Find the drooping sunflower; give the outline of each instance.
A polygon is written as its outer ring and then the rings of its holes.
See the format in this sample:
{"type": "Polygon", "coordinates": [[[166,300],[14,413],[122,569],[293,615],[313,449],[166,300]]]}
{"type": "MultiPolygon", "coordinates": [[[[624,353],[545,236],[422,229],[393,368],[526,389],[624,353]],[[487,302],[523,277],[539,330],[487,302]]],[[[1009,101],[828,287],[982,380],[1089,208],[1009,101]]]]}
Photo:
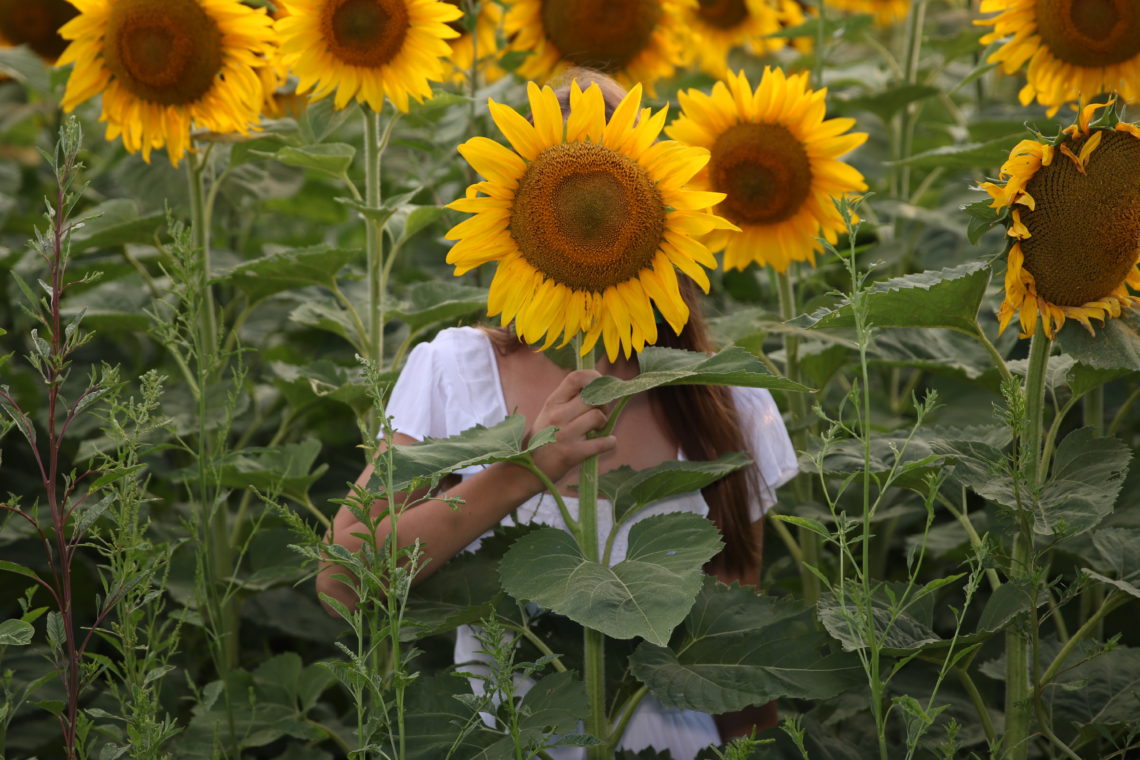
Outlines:
{"type": "Polygon", "coordinates": [[[870,14],[874,16],[876,25],[884,27],[899,23],[906,19],[910,9],[910,0],[827,0],[827,6],[844,12],[870,14]]]}
{"type": "Polygon", "coordinates": [[[744,45],[750,53],[763,54],[783,47],[784,40],[765,40],[765,36],[781,30],[781,14],[772,0],[698,0],[697,5],[688,9],[686,13],[686,21],[693,33],[691,51],[701,69],[716,77],[723,77],[727,72],[727,61],[730,50],[744,45]]]}
{"type": "Polygon", "coordinates": [[[408,111],[410,96],[420,101],[431,96],[430,81],[443,81],[449,72],[444,59],[451,51],[446,41],[460,35],[448,25],[463,15],[458,7],[442,0],[287,0],[289,14],[275,24],[281,37],[282,60],[298,78],[297,93],[311,92],[318,99],[335,92],[335,107],[342,108],[354,98],[377,111],[381,110],[386,96],[400,111],[408,111]]]}
{"type": "Polygon", "coordinates": [[[107,140],[122,136],[125,148],[149,161],[151,151],[165,146],[172,163],[177,165],[190,145],[190,124],[217,132],[248,132],[251,124],[257,121],[264,96],[257,69],[265,64],[273,44],[271,23],[263,9],[253,9],[233,0],[72,0],[81,13],[60,30],[63,37],[72,41],[59,60],[59,65],[75,64],[61,105],[68,111],[97,94],[103,95],[101,120],[107,121],[107,140]]]}
{"type": "Polygon", "coordinates": [[[1021,140],[999,171],[1004,184],[988,182],[981,185],[993,198],[992,208],[1008,210],[1008,234],[1013,240],[1008,253],[1004,299],[998,312],[1002,332],[1016,314],[1020,320],[1022,338],[1034,334],[1038,315],[1046,335],[1052,338],[1068,317],[1076,320],[1092,333],[1091,318],[1102,322],[1140,301],[1130,290],[1140,289],[1140,125],[1119,122],[1112,126],[1091,127],[1092,116],[1105,104],[1095,104],[1082,109],[1078,122],[1065,130],[1056,141],[1021,140]]]}
{"type": "Polygon", "coordinates": [[[755,261],[784,273],[792,261],[814,261],[820,234],[833,243],[845,225],[831,199],[867,189],[861,173],[837,158],[864,143],[866,133],[846,133],[856,123],[850,118],[825,119],[825,89],[809,90],[807,72],[786,77],[782,70],[768,67],[754,91],[743,72],[716,83],[710,95],[694,90],[678,93],[683,114],[665,130],[669,136],[684,143],[710,150],[710,163],[694,177],[693,186],[727,194],[715,211],[739,226],[742,232],[714,231],[705,242],[713,251],[725,250],[724,264],[727,269],[743,269],[755,261]]]}
{"type": "Polygon", "coordinates": [[[527,79],[546,80],[570,67],[590,68],[611,75],[627,88],[640,83],[652,94],[654,82],[670,76],[683,61],[683,41],[688,39],[689,33],[683,22],[685,9],[695,5],[696,0],[508,0],[509,9],[505,21],[505,33],[511,41],[510,49],[528,53],[517,73],[527,79]]]}
{"type": "Polygon", "coordinates": [[[490,101],[490,113],[514,151],[486,137],[475,137],[460,146],[459,151],[486,180],[468,187],[466,196],[448,207],[475,215],[449,230],[447,238],[458,241],[446,257],[458,276],[484,263],[498,262],[488,297],[489,315],[500,315],[504,326],[514,321],[517,333],[530,344],[544,340],[544,348],[582,333],[584,354],[601,339],[610,360],[657,341],[656,309],[677,334],[687,322],[689,311],[679,292],[676,268],[707,290],[710,284],[703,267],[716,267],[715,258],[696,238],[733,225],[706,210],[724,198],[721,194],[687,189],[683,186],[708,160],[707,150],[656,140],[664,124],[665,110],[640,109],[641,86],[635,86],[606,120],[604,98],[596,82],[583,91],[572,81],[566,120],[553,89],[527,85],[533,124],[508,106],[490,101]]]}
{"type": "MultiPolygon", "coordinates": [[[[499,50],[499,34],[503,25],[504,14],[502,7],[492,0],[483,0],[476,17],[474,32],[468,30],[460,21],[452,23],[452,28],[459,32],[460,36],[450,41],[452,70],[451,81],[456,84],[463,84],[467,80],[477,56],[479,60],[478,70],[482,83],[490,83],[502,78],[507,73],[497,62],[499,50]]],[[[446,0],[459,8],[461,0],[446,0]]]]}
{"type": "Polygon", "coordinates": [[[1004,73],[1013,74],[1028,61],[1027,82],[1018,95],[1023,106],[1035,100],[1050,108],[1050,116],[1061,104],[1076,100],[1089,101],[1102,92],[1115,92],[1126,102],[1140,102],[1140,2],[1133,0],[983,0],[980,9],[982,13],[998,13],[995,17],[974,21],[980,25],[993,25],[993,31],[981,38],[982,45],[1009,38],[988,60],[1001,63],[1004,73]]]}
{"type": "Polygon", "coordinates": [[[26,44],[39,56],[49,62],[54,62],[68,45],[59,33],[59,29],[78,14],[76,8],[66,0],[37,0],[33,3],[26,0],[0,0],[0,47],[9,47],[26,44]]]}

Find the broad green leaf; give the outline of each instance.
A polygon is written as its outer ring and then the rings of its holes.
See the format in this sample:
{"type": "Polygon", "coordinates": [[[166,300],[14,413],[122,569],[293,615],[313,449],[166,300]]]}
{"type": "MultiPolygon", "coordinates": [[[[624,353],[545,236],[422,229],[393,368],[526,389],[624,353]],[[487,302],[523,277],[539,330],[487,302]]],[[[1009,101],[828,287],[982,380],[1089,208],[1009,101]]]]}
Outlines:
{"type": "MultiPolygon", "coordinates": [[[[1033,592],[1035,588],[1025,583],[1011,580],[1005,583],[993,592],[987,601],[977,625],[978,632],[994,633],[1001,630],[1018,615],[1033,608],[1033,592]]],[[[1037,605],[1040,606],[1046,602],[1045,594],[1038,594],[1037,605]]]]}
{"type": "Polygon", "coordinates": [[[313,464],[321,449],[320,441],[310,438],[297,443],[274,447],[244,449],[235,453],[221,462],[218,476],[220,485],[230,488],[252,488],[267,492],[279,492],[302,497],[309,488],[328,468],[328,464],[321,464],[314,469],[313,464]]]}
{"type": "Polygon", "coordinates": [[[1077,396],[1082,396],[1095,389],[1114,380],[1130,374],[1134,371],[1122,368],[1104,369],[1090,366],[1076,361],[1067,373],[1066,382],[1073,394],[1077,396]]]}
{"type": "Polygon", "coordinates": [[[466,680],[452,676],[419,675],[407,689],[405,716],[406,760],[439,760],[448,756],[454,760],[469,760],[499,740],[499,733],[485,730],[481,719],[460,700],[461,696],[472,696],[466,680]]]}
{"type": "Polygon", "coordinates": [[[1117,578],[1111,578],[1086,568],[1082,570],[1086,575],[1096,580],[1125,592],[1134,597],[1140,598],[1140,585],[1134,582],[1117,578]]]}
{"type": "Polygon", "coordinates": [[[710,520],[690,513],[672,513],[647,518],[631,526],[627,558],[612,567],[585,559],[570,533],[552,528],[540,529],[518,541],[505,555],[500,571],[503,588],[516,599],[532,601],[613,638],[628,639],[639,636],[659,645],[666,644],[674,628],[683,620],[700,588],[703,566],[721,547],[718,531],[710,520]]]}
{"type": "MultiPolygon", "coordinates": [[[[931,442],[935,452],[955,461],[955,466],[950,476],[953,481],[972,490],[979,495],[995,503],[1013,509],[1019,505],[1013,481],[1009,473],[1004,450],[984,441],[968,440],[943,440],[931,442]]],[[[1022,493],[1022,504],[1026,507],[1027,497],[1022,493]]]]}
{"type": "MultiPolygon", "coordinates": [[[[979,382],[985,374],[994,370],[994,365],[990,356],[975,339],[958,331],[938,328],[903,328],[880,331],[874,334],[869,353],[873,362],[896,366],[915,367],[931,373],[979,382]]],[[[992,388],[997,390],[996,382],[992,388]]]]}
{"type": "Polygon", "coordinates": [[[30,623],[23,620],[14,619],[10,619],[0,623],[0,647],[5,646],[24,646],[30,643],[34,635],[34,626],[30,623]]]}
{"type": "Polygon", "coordinates": [[[779,698],[826,700],[861,683],[864,676],[857,660],[851,655],[825,653],[829,640],[814,624],[812,612],[793,600],[757,595],[752,588],[719,584],[714,578],[707,577],[695,604],[668,648],[643,642],[630,658],[631,671],[666,706],[716,713],[732,711],[779,698]]]}
{"type": "Polygon", "coordinates": [[[1124,369],[1132,371],[1140,370],[1140,311],[1129,309],[1123,312],[1119,318],[1108,318],[1103,326],[1095,325],[1096,336],[1090,335],[1076,320],[1068,320],[1057,338],[1061,348],[1080,362],[1096,369],[1124,369]]]}
{"type": "Polygon", "coordinates": [[[433,88],[431,96],[422,101],[411,101],[409,110],[412,114],[448,108],[452,106],[471,102],[470,97],[438,88],[433,88]]]}
{"type": "Polygon", "coordinates": [[[1004,137],[985,142],[973,142],[941,147],[918,153],[897,161],[886,161],[887,165],[926,168],[944,167],[951,169],[974,170],[980,167],[999,167],[1008,157],[1011,144],[1009,139],[1004,137]]]}
{"type": "MultiPolygon", "coordinates": [[[[1140,587],[1140,528],[1131,528],[1113,527],[1096,530],[1092,535],[1092,541],[1101,561],[1094,563],[1097,568],[1114,574],[1121,579],[1128,579],[1140,587]]],[[[1091,562],[1094,557],[1087,557],[1091,562]]]]}
{"type": "Polygon", "coordinates": [[[452,323],[459,318],[486,309],[487,289],[474,287],[450,280],[430,280],[410,286],[406,294],[406,300],[398,307],[387,312],[387,318],[400,320],[406,323],[413,334],[437,324],[452,323]]]}
{"type": "Polygon", "coordinates": [[[1000,213],[992,207],[992,200],[988,198],[965,206],[961,209],[966,212],[969,217],[967,232],[967,238],[971,244],[976,244],[987,231],[997,224],[1001,217],[1000,213]]]}
{"type": "MultiPolygon", "coordinates": [[[[909,431],[897,431],[874,436],[871,441],[869,471],[884,478],[893,468],[897,468],[895,485],[925,492],[927,475],[940,470],[941,458],[932,453],[929,443],[920,435],[915,435],[907,442],[909,431]]],[[[847,475],[863,472],[865,464],[862,442],[856,439],[848,439],[832,444],[821,462],[823,472],[832,475],[847,475]]]]}
{"type": "Polygon", "coordinates": [[[1050,477],[1041,494],[1039,507],[1035,512],[1035,529],[1041,533],[1072,536],[1093,528],[1111,512],[1124,480],[1132,454],[1128,446],[1118,439],[1109,437],[1097,438],[1092,428],[1082,428],[1069,433],[1057,448],[1050,477]]]}
{"type": "Polygon", "coordinates": [[[216,281],[231,283],[243,292],[252,303],[280,292],[315,285],[331,288],[335,283],[338,272],[348,263],[359,256],[358,251],[317,246],[315,247],[283,251],[240,264],[219,277],[216,281]]]}
{"type": "MultiPolygon", "coordinates": [[[[990,278],[989,267],[980,261],[949,268],[922,272],[875,283],[867,294],[869,323],[876,327],[901,327],[951,328],[971,332],[976,329],[976,316],[990,278]]],[[[854,327],[854,317],[850,303],[845,301],[837,305],[795,318],[790,324],[806,328],[854,327]]]]}
{"type": "Polygon", "coordinates": [[[1122,726],[1135,728],[1140,700],[1140,649],[1118,646],[1085,662],[1070,660],[1073,666],[1062,672],[1052,686],[1045,689],[1045,701],[1052,713],[1064,718],[1057,723],[1065,725],[1117,727],[1122,726]]]}
{"type": "Polygon", "coordinates": [[[483,540],[479,549],[473,553],[464,552],[448,561],[425,580],[419,583],[407,603],[405,623],[400,632],[408,638],[444,633],[460,625],[476,623],[497,611],[517,618],[517,607],[511,602],[501,603],[505,598],[498,579],[498,567],[503,555],[513,542],[533,529],[529,526],[497,528],[495,536],[483,540]]]}
{"type": "Polygon", "coordinates": [[[0,560],[0,572],[7,572],[19,575],[39,581],[40,577],[32,570],[16,563],[8,561],[0,560]]]}
{"type": "Polygon", "coordinates": [[[752,464],[752,458],[746,454],[733,452],[711,461],[671,461],[645,470],[635,471],[628,467],[622,467],[603,474],[599,479],[599,489],[608,496],[613,505],[616,523],[620,524],[648,504],[680,494],[698,491],[728,475],[752,464]]]}
{"type": "Polygon", "coordinates": [[[408,204],[396,210],[388,225],[387,230],[397,248],[401,247],[406,244],[408,240],[443,216],[445,209],[439,206],[425,206],[408,204]]]}
{"type": "Polygon", "coordinates": [[[0,51],[0,74],[4,74],[23,84],[29,89],[36,92],[45,94],[51,92],[50,66],[46,63],[28,47],[5,45],[0,51]]]}
{"type": "Polygon", "coordinates": [[[235,143],[231,150],[229,164],[232,169],[244,164],[264,159],[271,156],[275,156],[277,152],[287,146],[287,141],[283,136],[271,134],[235,143]]]}
{"type": "MultiPolygon", "coordinates": [[[[449,438],[439,439],[429,437],[420,443],[396,448],[394,454],[395,492],[404,491],[414,483],[433,482],[446,475],[464,468],[517,459],[553,440],[555,428],[549,428],[526,439],[526,420],[520,415],[512,415],[490,428],[478,425],[449,438]]],[[[372,486],[382,485],[377,474],[373,476],[372,486]]]]}
{"type": "Polygon", "coordinates": [[[303,303],[291,312],[289,316],[290,320],[302,325],[315,328],[335,334],[352,344],[357,336],[357,328],[349,313],[342,308],[330,298],[324,301],[310,300],[303,303]]]}
{"type": "Polygon", "coordinates": [[[883,91],[871,95],[856,97],[846,101],[844,105],[869,111],[880,117],[885,122],[889,121],[896,113],[913,103],[937,95],[942,91],[938,88],[926,85],[912,84],[905,84],[891,87],[883,91]]]}
{"type": "Polygon", "coordinates": [[[94,249],[116,247],[131,243],[153,244],[156,234],[166,221],[162,212],[143,214],[137,202],[131,199],[119,198],[104,202],[84,213],[82,226],[73,233],[71,239],[71,252],[75,254],[94,249]]]}
{"type": "Polygon", "coordinates": [[[351,166],[356,152],[355,146],[343,143],[325,143],[299,147],[287,146],[273,153],[273,158],[286,165],[316,170],[338,177],[343,176],[351,166]]]}
{"type": "Polygon", "coordinates": [[[938,643],[943,641],[926,623],[915,618],[905,609],[899,609],[884,598],[876,596],[869,607],[849,599],[842,603],[833,597],[829,596],[817,602],[817,611],[820,621],[829,633],[839,642],[845,651],[856,651],[870,646],[869,636],[874,636],[882,649],[894,652],[910,652],[922,649],[926,645],[938,643]]]}
{"type": "Polygon", "coordinates": [[[742,348],[730,347],[710,356],[704,354],[677,349],[650,347],[639,353],[640,374],[629,381],[607,376],[596,379],[583,390],[582,397],[587,403],[599,405],[662,386],[687,385],[729,385],[775,389],[789,391],[810,391],[807,387],[781,377],[774,376],[760,360],[742,348]]]}

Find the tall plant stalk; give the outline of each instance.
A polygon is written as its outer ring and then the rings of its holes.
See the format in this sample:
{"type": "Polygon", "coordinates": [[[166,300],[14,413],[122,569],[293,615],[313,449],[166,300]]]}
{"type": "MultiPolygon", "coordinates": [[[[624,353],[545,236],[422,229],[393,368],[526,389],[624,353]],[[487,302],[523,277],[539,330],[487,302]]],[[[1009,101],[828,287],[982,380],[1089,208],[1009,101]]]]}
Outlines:
{"type": "MultiPolygon", "coordinates": [[[[586,722],[586,732],[602,740],[602,744],[588,748],[587,753],[589,760],[605,760],[613,754],[606,741],[609,734],[609,725],[606,712],[605,685],[605,639],[603,633],[585,626],[583,645],[584,679],[589,709],[586,722]]],[[[578,497],[579,501],[579,538],[584,555],[588,561],[596,562],[600,560],[597,524],[598,456],[590,456],[579,465],[578,497]]],[[[593,369],[596,363],[593,350],[583,355],[578,351],[577,369],[593,369]]]]}
{"type": "MultiPolygon", "coordinates": [[[[801,527],[797,529],[797,541],[802,558],[798,565],[805,602],[812,605],[819,600],[821,592],[820,580],[815,574],[805,568],[805,564],[819,569],[820,557],[820,538],[814,533],[801,527]]],[[[789,393],[788,397],[793,417],[792,439],[797,451],[806,451],[809,419],[808,401],[802,393],[789,393]]],[[[796,304],[792,270],[790,265],[788,271],[776,273],[776,278],[781,319],[785,322],[792,320],[798,313],[796,304]]],[[[795,382],[802,382],[798,355],[799,336],[791,332],[784,332],[783,339],[785,358],[785,377],[795,382]]],[[[802,505],[812,501],[812,483],[807,477],[796,477],[792,483],[797,504],[802,505]]]]}
{"type": "MultiPolygon", "coordinates": [[[[1030,345],[1029,362],[1024,388],[1026,419],[1024,439],[1018,449],[1015,478],[1023,482],[1028,492],[1021,494],[1020,501],[1034,499],[1044,478],[1048,463],[1041,461],[1045,398],[1045,382],[1051,343],[1039,318],[1030,345]]],[[[1029,662],[1029,640],[1022,626],[1012,626],[1005,632],[1006,666],[1005,715],[1006,719],[1004,756],[1010,760],[1024,760],[1027,756],[1030,723],[1033,709],[1029,662]]],[[[1021,508],[1017,513],[1018,523],[1011,550],[1008,574],[1012,581],[1032,581],[1033,541],[1033,526],[1026,510],[1021,508]]],[[[1035,613],[1030,611],[1026,625],[1036,631],[1035,613]]]]}
{"type": "MultiPolygon", "coordinates": [[[[383,367],[384,339],[383,331],[386,287],[382,280],[384,271],[383,226],[374,219],[366,217],[366,253],[369,294],[369,311],[368,358],[379,367],[383,367]]],[[[380,113],[370,108],[364,107],[365,204],[370,209],[379,209],[382,203],[381,184],[381,171],[382,149],[380,131],[380,113]]]]}

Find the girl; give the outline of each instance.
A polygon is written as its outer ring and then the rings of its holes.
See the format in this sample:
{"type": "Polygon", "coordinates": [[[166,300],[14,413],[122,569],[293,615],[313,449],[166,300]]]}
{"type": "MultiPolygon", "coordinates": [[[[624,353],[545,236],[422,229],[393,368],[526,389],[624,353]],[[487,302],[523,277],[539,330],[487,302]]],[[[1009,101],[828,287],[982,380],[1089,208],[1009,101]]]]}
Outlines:
{"type": "MultiPolygon", "coordinates": [[[[394,428],[393,445],[407,445],[428,437],[447,437],[478,424],[493,426],[513,412],[523,415],[531,432],[557,426],[557,440],[534,453],[535,463],[561,491],[572,514],[577,510],[572,487],[580,461],[599,454],[599,472],[623,466],[641,470],[674,459],[709,460],[731,451],[747,451],[756,463],[701,491],[667,499],[646,507],[636,518],[682,510],[709,516],[721,530],[725,548],[707,569],[724,583],[758,584],[763,512],[774,503],[774,490],[796,474],[796,458],[781,417],[768,390],[688,385],[658,388],[631,400],[610,436],[591,438],[606,423],[606,412],[583,401],[579,391],[602,374],[628,379],[638,375],[637,356],[611,363],[602,358],[592,370],[567,371],[505,329],[450,328],[412,351],[386,407],[394,428]]],[[[481,538],[496,526],[523,522],[565,527],[556,504],[533,473],[507,462],[462,472],[442,484],[440,495],[463,500],[458,510],[445,501],[429,500],[401,514],[398,541],[402,546],[421,541],[427,564],[416,579],[423,579],[460,551],[477,549],[481,538]]],[[[633,715],[620,746],[635,751],[650,747],[671,751],[674,758],[691,759],[703,748],[775,722],[770,706],[722,716],[666,708],[649,696],[633,715]]],[[[678,336],[662,325],[658,345],[709,353],[712,348],[691,281],[682,278],[683,295],[692,317],[678,336]]],[[[344,506],[335,518],[331,540],[355,552],[361,548],[363,527],[344,506]]],[[[318,590],[352,606],[356,592],[334,577],[344,571],[326,564],[318,577],[318,590]]],[[[608,118],[625,93],[611,79],[577,71],[573,76],[584,86],[598,82],[606,102],[608,118]]],[[[480,660],[476,635],[464,627],[457,634],[456,663],[480,660]]],[[[608,533],[614,521],[607,501],[599,498],[599,530],[608,533]]],[[[612,562],[625,558],[628,523],[615,536],[612,562]]],[[[569,113],[569,84],[558,91],[564,114],[569,113]]],[[[564,749],[550,753],[563,759],[582,756],[582,751],[564,749]]],[[[373,470],[368,466],[357,483],[367,484],[373,470]]],[[[383,522],[376,542],[388,540],[383,522]]]]}

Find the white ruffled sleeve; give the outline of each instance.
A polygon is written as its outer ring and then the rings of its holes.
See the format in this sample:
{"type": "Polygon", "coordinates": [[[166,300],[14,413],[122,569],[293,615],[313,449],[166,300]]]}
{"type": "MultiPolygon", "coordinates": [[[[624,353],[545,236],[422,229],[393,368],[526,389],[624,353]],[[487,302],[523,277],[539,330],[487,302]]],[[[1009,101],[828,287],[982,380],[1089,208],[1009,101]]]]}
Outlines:
{"type": "Polygon", "coordinates": [[[749,505],[750,518],[754,521],[759,520],[765,511],[776,503],[776,489],[790,480],[798,471],[797,458],[784,422],[770,392],[766,389],[733,387],[733,399],[740,417],[742,430],[749,451],[758,467],[761,478],[759,498],[749,505]]]}
{"type": "Polygon", "coordinates": [[[418,344],[410,353],[392,391],[386,410],[394,431],[421,441],[428,437],[444,437],[448,436],[446,407],[443,402],[445,397],[443,385],[446,378],[440,371],[438,358],[439,348],[434,342],[418,344]]]}

